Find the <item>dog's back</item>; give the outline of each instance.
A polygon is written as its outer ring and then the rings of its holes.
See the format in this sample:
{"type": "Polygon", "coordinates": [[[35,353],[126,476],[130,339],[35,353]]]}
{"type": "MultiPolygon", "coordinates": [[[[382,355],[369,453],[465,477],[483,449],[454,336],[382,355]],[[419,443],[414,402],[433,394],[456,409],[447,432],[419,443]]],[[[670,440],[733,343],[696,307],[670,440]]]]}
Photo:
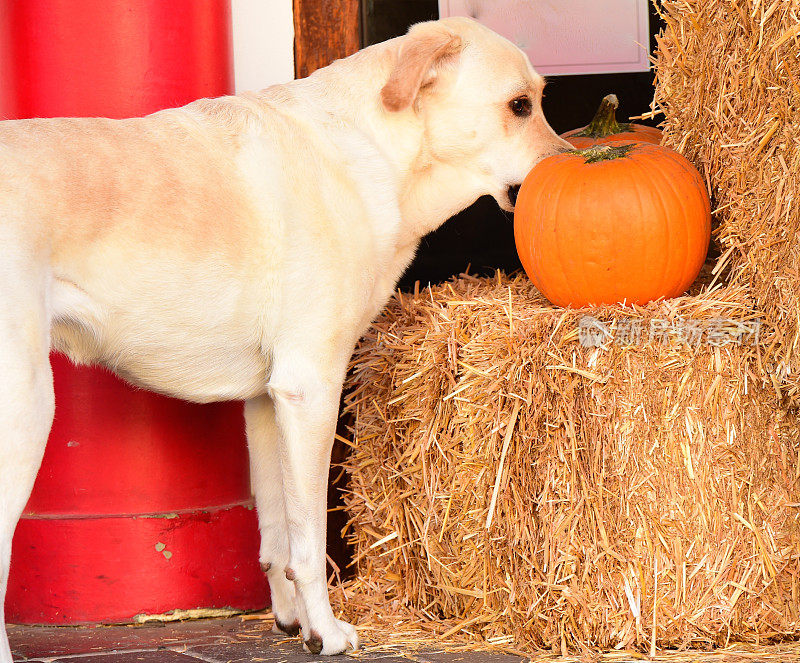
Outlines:
{"type": "Polygon", "coordinates": [[[0,122],[0,222],[9,238],[4,247],[5,261],[12,255],[41,266],[52,323],[53,345],[79,361],[104,363],[136,382],[157,390],[199,400],[247,397],[264,388],[265,368],[258,327],[254,326],[261,300],[242,286],[258,270],[262,281],[277,265],[268,230],[246,177],[235,135],[223,122],[217,127],[204,113],[177,109],[133,120],[63,118],[0,122]]]}

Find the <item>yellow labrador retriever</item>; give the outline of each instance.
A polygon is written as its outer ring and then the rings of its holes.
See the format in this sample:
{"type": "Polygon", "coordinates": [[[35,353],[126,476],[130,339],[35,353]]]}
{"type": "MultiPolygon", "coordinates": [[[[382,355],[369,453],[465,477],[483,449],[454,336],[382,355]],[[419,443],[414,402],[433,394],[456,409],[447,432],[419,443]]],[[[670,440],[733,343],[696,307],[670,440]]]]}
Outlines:
{"type": "MultiPolygon", "coordinates": [[[[359,646],[355,629],[334,617],[328,601],[325,572],[326,481],[342,382],[354,344],[390,296],[422,237],[481,196],[490,193],[504,210],[513,209],[513,190],[538,160],[570,147],[551,130],[541,112],[542,79],[517,47],[472,20],[454,18],[415,25],[406,36],[367,48],[304,79],[251,94],[201,101],[138,119],[44,119],[0,122],[0,376],[0,602],[7,584],[12,535],[36,476],[53,416],[54,400],[48,353],[54,347],[79,362],[102,364],[139,386],[197,402],[244,398],[252,477],[262,536],[261,560],[269,578],[277,629],[302,634],[308,651],[333,655],[359,646]]],[[[0,663],[11,663],[10,648],[0,623],[0,663]]]]}

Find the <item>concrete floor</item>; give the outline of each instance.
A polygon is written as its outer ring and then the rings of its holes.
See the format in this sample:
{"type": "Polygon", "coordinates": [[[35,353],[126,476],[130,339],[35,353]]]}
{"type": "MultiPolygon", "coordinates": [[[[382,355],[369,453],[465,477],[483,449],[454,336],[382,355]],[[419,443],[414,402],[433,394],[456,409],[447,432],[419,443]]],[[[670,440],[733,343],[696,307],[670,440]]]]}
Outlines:
{"type": "Polygon", "coordinates": [[[444,654],[431,651],[423,653],[358,653],[354,656],[340,656],[333,659],[308,654],[302,651],[299,639],[271,634],[272,619],[250,618],[213,619],[132,626],[41,627],[9,625],[8,632],[15,661],[32,661],[54,663],[198,663],[312,663],[316,661],[347,661],[366,660],[392,663],[520,663],[520,657],[492,653],[444,654]]]}
{"type": "MultiPolygon", "coordinates": [[[[244,618],[238,617],[140,625],[61,627],[44,627],[9,625],[8,630],[15,662],[64,663],[226,663],[344,663],[359,661],[378,661],[382,663],[521,663],[527,659],[512,655],[483,652],[445,652],[429,649],[418,651],[396,649],[388,653],[373,643],[354,655],[329,658],[307,654],[302,650],[299,639],[271,634],[272,618],[268,615],[249,615],[244,618]]],[[[710,652],[661,652],[649,663],[800,663],[800,642],[768,647],[737,646],[733,650],[710,652]]],[[[604,654],[594,653],[562,658],[543,653],[534,659],[539,663],[638,663],[649,658],[643,654],[629,652],[609,652],[604,654]]]]}

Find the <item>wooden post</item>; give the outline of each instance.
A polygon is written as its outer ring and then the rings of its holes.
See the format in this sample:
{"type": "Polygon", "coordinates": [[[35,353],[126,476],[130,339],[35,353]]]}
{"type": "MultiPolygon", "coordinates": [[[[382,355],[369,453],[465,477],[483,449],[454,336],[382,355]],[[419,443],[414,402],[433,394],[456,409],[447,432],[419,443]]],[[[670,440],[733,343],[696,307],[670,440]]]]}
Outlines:
{"type": "Polygon", "coordinates": [[[307,76],[317,69],[330,64],[333,60],[348,56],[360,48],[359,0],[293,0],[295,37],[295,77],[300,78],[307,76]]]}

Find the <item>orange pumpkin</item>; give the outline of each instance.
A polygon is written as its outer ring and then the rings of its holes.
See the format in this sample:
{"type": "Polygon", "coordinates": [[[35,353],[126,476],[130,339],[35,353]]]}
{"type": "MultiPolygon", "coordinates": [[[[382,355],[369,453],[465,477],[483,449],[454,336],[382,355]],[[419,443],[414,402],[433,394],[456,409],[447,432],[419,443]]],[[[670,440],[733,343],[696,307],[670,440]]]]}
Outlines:
{"type": "Polygon", "coordinates": [[[702,178],[690,162],[673,150],[646,143],[616,143],[561,154],[544,159],[531,170],[520,188],[514,215],[514,228],[517,250],[525,270],[535,285],[552,303],[562,306],[581,306],[621,302],[643,304],[651,300],[679,296],[695,280],[706,257],[710,236],[710,203],[702,178]]]}
{"type": "Polygon", "coordinates": [[[661,142],[662,132],[655,128],[640,124],[618,123],[616,119],[616,111],[619,105],[618,98],[613,94],[608,94],[602,101],[592,121],[587,126],[564,133],[562,137],[575,147],[580,149],[599,144],[604,144],[619,141],[627,141],[632,140],[657,144],[661,142]]]}

